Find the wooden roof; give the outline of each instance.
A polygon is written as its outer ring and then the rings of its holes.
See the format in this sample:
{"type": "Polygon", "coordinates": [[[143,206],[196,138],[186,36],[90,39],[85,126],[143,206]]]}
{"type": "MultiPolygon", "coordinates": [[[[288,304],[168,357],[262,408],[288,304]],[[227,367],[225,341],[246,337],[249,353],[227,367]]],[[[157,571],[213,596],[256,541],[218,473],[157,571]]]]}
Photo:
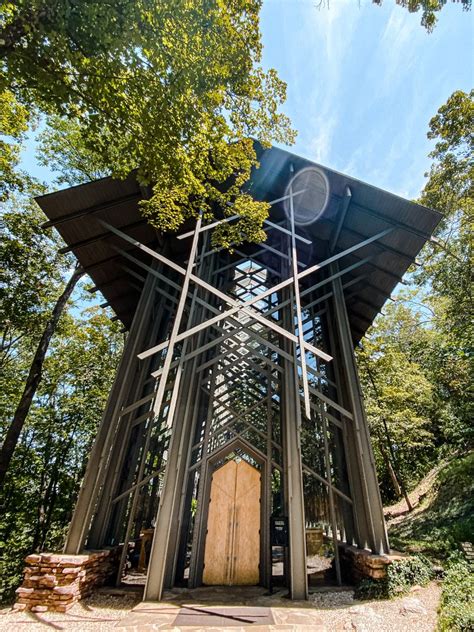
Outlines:
{"type": "MultiPolygon", "coordinates": [[[[327,257],[329,243],[338,235],[335,252],[340,252],[390,227],[395,228],[390,234],[344,257],[340,267],[346,267],[370,256],[371,260],[344,276],[344,283],[353,282],[346,291],[347,308],[354,342],[360,340],[441,219],[442,214],[277,148],[261,151],[260,167],[251,178],[249,189],[257,199],[274,200],[284,196],[293,169],[296,174],[302,168],[314,166],[324,173],[329,181],[330,197],[324,214],[313,223],[299,228],[298,233],[312,241],[312,247],[302,246],[301,257],[306,263],[321,261],[327,257]],[[348,207],[345,198],[348,187],[351,194],[348,207]],[[338,230],[341,214],[344,220],[338,230]]],[[[149,263],[148,256],[105,229],[98,220],[103,220],[149,246],[166,250],[167,255],[182,261],[189,246],[190,240],[179,241],[171,234],[164,239],[140,215],[138,203],[145,195],[133,175],[123,181],[106,178],[38,197],[37,202],[48,217],[47,226],[55,226],[66,243],[68,250],[72,251],[126,328],[130,327],[141,290],[143,271],[118,252],[118,247],[141,261],[149,263]]],[[[272,206],[271,218],[277,220],[284,215],[283,202],[272,206]]]]}

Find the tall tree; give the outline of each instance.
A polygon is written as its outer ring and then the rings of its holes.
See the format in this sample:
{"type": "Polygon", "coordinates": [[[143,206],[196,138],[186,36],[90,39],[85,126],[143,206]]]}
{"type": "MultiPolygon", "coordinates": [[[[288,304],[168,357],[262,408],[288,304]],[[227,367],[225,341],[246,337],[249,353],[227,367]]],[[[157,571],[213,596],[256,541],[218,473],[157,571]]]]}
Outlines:
{"type": "Polygon", "coordinates": [[[471,386],[473,382],[474,362],[472,351],[473,329],[472,283],[473,257],[472,241],[474,213],[473,192],[474,160],[474,90],[469,94],[457,90],[440,109],[430,122],[428,137],[437,142],[430,156],[434,159],[420,202],[444,213],[433,241],[427,243],[420,256],[422,265],[413,274],[411,291],[399,293],[397,303],[386,307],[386,316],[380,316],[371,329],[360,354],[361,373],[370,421],[376,441],[375,446],[377,465],[385,499],[394,498],[389,466],[395,465],[395,469],[408,488],[418,480],[428,466],[441,455],[472,449],[473,439],[471,386]],[[384,434],[384,423],[390,432],[384,434]],[[390,462],[391,447],[395,449],[390,462]]]}
{"type": "MultiPolygon", "coordinates": [[[[16,379],[23,382],[23,391],[9,420],[2,420],[2,445],[0,451],[0,487],[3,482],[42,377],[42,370],[49,347],[68,302],[83,272],[77,264],[74,268],[71,258],[57,254],[61,240],[51,231],[43,231],[40,225],[43,217],[36,205],[27,195],[17,195],[12,198],[2,216],[2,227],[5,233],[5,239],[0,247],[0,259],[3,264],[0,279],[0,331],[2,338],[0,353],[0,363],[9,362],[16,352],[18,341],[26,337],[34,350],[28,370],[23,366],[21,373],[16,372],[16,379]]],[[[40,145],[44,158],[56,156],[52,164],[67,169],[67,176],[70,184],[92,179],[98,175],[100,167],[85,146],[76,126],[72,122],[53,118],[51,124],[43,134],[40,145]]],[[[44,192],[44,188],[29,180],[27,188],[30,195],[44,192]]]]}
{"type": "Polygon", "coordinates": [[[152,224],[163,230],[175,230],[188,217],[203,211],[209,217],[216,209],[224,215],[240,214],[240,220],[221,229],[220,239],[223,244],[244,239],[260,241],[265,238],[261,226],[269,208],[266,203],[256,201],[242,189],[257,161],[252,136],[265,144],[274,141],[290,142],[294,136],[287,117],[277,111],[285,96],[285,85],[273,70],[263,71],[260,64],[262,48],[259,26],[260,0],[199,1],[177,0],[90,0],[84,3],[65,0],[20,0],[0,3],[0,50],[3,60],[3,85],[12,90],[22,102],[39,106],[45,112],[64,115],[77,121],[87,145],[116,176],[124,176],[137,167],[139,180],[153,187],[150,198],[143,203],[143,212],[152,224]]]}
{"type": "Polygon", "coordinates": [[[0,453],[0,486],[4,483],[5,476],[34,397],[42,377],[42,370],[48,348],[61,316],[67,303],[71,296],[78,281],[85,272],[77,263],[74,269],[55,305],[44,329],[36,349],[26,380],[23,392],[5,436],[0,453]]]}
{"type": "MultiPolygon", "coordinates": [[[[44,363],[42,380],[39,386],[3,487],[0,491],[0,602],[10,597],[21,579],[24,556],[33,550],[60,550],[84,471],[84,464],[108,395],[122,348],[122,337],[119,323],[110,321],[109,317],[97,306],[73,314],[64,312],[44,363]]],[[[19,344],[18,355],[28,355],[27,345],[19,344]]],[[[4,387],[7,376],[5,372],[0,375],[0,385],[4,387]]],[[[3,390],[0,393],[0,400],[3,405],[3,390]]]]}
{"type": "Polygon", "coordinates": [[[12,195],[2,208],[0,219],[2,238],[0,242],[0,369],[5,370],[6,365],[16,357],[18,344],[24,339],[30,347],[37,342],[56,298],[63,276],[71,265],[71,259],[59,254],[58,250],[62,243],[55,231],[40,229],[44,216],[30,195],[44,193],[44,188],[37,185],[28,189],[29,195],[12,195]]]}
{"type": "Polygon", "coordinates": [[[474,318],[472,288],[473,260],[474,196],[474,89],[469,94],[456,90],[431,120],[428,136],[437,142],[431,156],[434,160],[420,202],[439,210],[445,215],[437,231],[435,243],[429,243],[423,252],[423,265],[416,277],[419,285],[429,284],[430,295],[438,298],[440,318],[437,324],[438,331],[442,334],[443,341],[436,369],[437,378],[458,422],[456,433],[459,445],[472,446],[474,435],[472,424],[472,401],[470,397],[470,388],[474,375],[474,360],[472,352],[472,342],[474,338],[474,318]]]}
{"type": "Polygon", "coordinates": [[[384,500],[390,500],[402,491],[411,489],[430,466],[436,447],[434,431],[436,416],[436,401],[435,392],[428,373],[422,363],[422,350],[427,344],[425,333],[420,324],[423,318],[422,314],[414,312],[400,302],[385,307],[386,315],[378,317],[358,353],[361,379],[364,392],[369,423],[374,442],[376,462],[384,500]]]}

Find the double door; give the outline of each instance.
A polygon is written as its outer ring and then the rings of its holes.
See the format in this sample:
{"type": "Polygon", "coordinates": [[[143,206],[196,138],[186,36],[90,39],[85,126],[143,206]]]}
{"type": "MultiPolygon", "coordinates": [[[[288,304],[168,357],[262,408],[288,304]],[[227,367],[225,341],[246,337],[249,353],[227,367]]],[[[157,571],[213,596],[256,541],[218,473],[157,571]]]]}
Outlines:
{"type": "Polygon", "coordinates": [[[261,483],[260,472],[243,460],[231,460],[214,472],[212,477],[204,560],[203,583],[207,585],[255,585],[259,583],[260,539],[260,505],[261,483]]]}

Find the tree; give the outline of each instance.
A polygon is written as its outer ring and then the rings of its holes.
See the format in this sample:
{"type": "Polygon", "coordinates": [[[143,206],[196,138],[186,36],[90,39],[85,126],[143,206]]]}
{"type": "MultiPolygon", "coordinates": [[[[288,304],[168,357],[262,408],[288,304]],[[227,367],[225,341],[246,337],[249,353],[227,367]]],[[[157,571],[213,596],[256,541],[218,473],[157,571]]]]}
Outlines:
{"type": "Polygon", "coordinates": [[[18,168],[20,157],[20,146],[23,139],[28,128],[29,116],[27,109],[17,101],[14,95],[10,90],[0,90],[0,136],[6,137],[0,140],[0,201],[5,201],[11,191],[15,189],[19,190],[24,188],[27,180],[26,174],[19,172],[18,168]]]}
{"type": "Polygon", "coordinates": [[[152,186],[151,197],[142,204],[143,213],[154,226],[164,230],[176,230],[187,217],[205,214],[241,215],[239,221],[221,228],[219,239],[224,245],[245,239],[260,241],[265,238],[261,226],[268,210],[268,204],[253,200],[250,194],[242,189],[257,161],[252,137],[266,144],[272,141],[291,142],[294,136],[287,118],[277,111],[285,96],[285,85],[273,70],[264,73],[260,65],[262,47],[259,30],[260,0],[209,1],[205,2],[138,0],[90,0],[84,3],[65,0],[21,0],[0,3],[0,49],[3,59],[3,85],[12,90],[21,102],[35,105],[45,112],[68,117],[79,125],[86,145],[115,176],[123,177],[137,167],[140,182],[152,186]]]}
{"type": "Polygon", "coordinates": [[[468,94],[461,91],[454,92],[430,122],[428,137],[437,141],[431,156],[434,162],[428,175],[428,180],[421,197],[421,202],[442,212],[444,217],[437,230],[434,243],[429,243],[422,253],[423,264],[416,277],[418,285],[428,284],[431,295],[437,298],[440,316],[437,327],[442,337],[439,359],[436,369],[436,377],[443,390],[444,398],[450,405],[457,420],[457,443],[466,447],[472,444],[473,436],[472,423],[472,405],[469,395],[473,374],[472,342],[474,334],[474,319],[472,295],[474,203],[474,90],[468,94]]]}
{"type": "MultiPolygon", "coordinates": [[[[69,312],[71,293],[82,271],[76,267],[67,283],[66,278],[74,266],[71,256],[57,253],[62,242],[54,230],[41,230],[42,213],[30,196],[44,193],[45,188],[29,180],[22,194],[11,193],[2,211],[1,225],[4,238],[0,245],[0,331],[1,341],[0,402],[1,418],[0,437],[5,439],[1,453],[4,480],[0,490],[0,600],[10,597],[20,578],[25,554],[45,547],[55,549],[61,546],[84,470],[84,465],[113,377],[122,346],[118,323],[112,323],[98,308],[73,318],[69,312]]],[[[91,176],[91,163],[72,160],[83,153],[83,145],[73,131],[64,135],[62,148],[58,137],[54,150],[59,164],[72,166],[70,174],[84,179],[91,176]],[[81,163],[86,174],[79,172],[81,163]]],[[[48,150],[46,138],[42,146],[48,150]]],[[[81,297],[82,305],[89,298],[81,297]]]]}
{"type": "MultiPolygon", "coordinates": [[[[84,471],[87,456],[110,389],[122,348],[122,338],[119,323],[110,321],[109,317],[97,306],[72,315],[64,312],[44,363],[43,378],[38,388],[3,487],[0,491],[0,602],[10,597],[21,579],[24,556],[34,550],[60,550],[84,471]]],[[[6,375],[1,373],[0,384],[4,387],[6,375]]],[[[28,351],[21,347],[20,355],[28,351]]]]}
{"type": "Polygon", "coordinates": [[[110,170],[104,165],[95,151],[91,151],[84,143],[79,122],[75,119],[62,118],[58,116],[52,116],[47,118],[47,124],[45,128],[37,137],[38,144],[36,154],[39,165],[47,166],[59,175],[55,178],[55,184],[71,186],[101,178],[110,175],[110,170]]]}
{"type": "Polygon", "coordinates": [[[370,430],[373,437],[376,462],[384,500],[388,500],[399,495],[401,491],[411,489],[428,468],[436,451],[437,414],[436,403],[436,392],[422,363],[423,351],[428,343],[429,337],[420,325],[422,316],[398,302],[386,308],[386,315],[378,317],[358,352],[361,382],[363,387],[370,430]]]}
{"type": "Polygon", "coordinates": [[[78,281],[85,272],[77,263],[74,269],[55,305],[44,329],[35,352],[26,380],[23,392],[11,422],[6,433],[0,453],[0,486],[2,485],[27,416],[33,401],[34,396],[42,377],[42,370],[48,348],[61,316],[67,303],[71,296],[78,281]]]}
{"type": "MultiPolygon", "coordinates": [[[[58,254],[58,249],[62,244],[61,239],[51,230],[43,231],[41,227],[43,216],[30,196],[43,193],[46,188],[29,179],[24,183],[18,173],[24,194],[11,195],[2,216],[1,223],[5,238],[0,247],[0,261],[3,265],[0,277],[0,331],[1,337],[0,364],[3,368],[18,357],[18,347],[28,341],[29,349],[33,350],[28,368],[24,357],[7,371],[14,379],[8,382],[9,389],[15,389],[15,383],[24,385],[22,395],[16,398],[16,409],[6,406],[2,423],[0,458],[0,485],[2,485],[42,377],[42,370],[50,344],[69,300],[83,272],[77,264],[74,268],[72,257],[58,254]],[[7,423],[7,412],[11,416],[7,423]]],[[[99,167],[85,147],[77,128],[71,122],[54,118],[41,137],[41,147],[44,158],[56,156],[52,166],[61,165],[62,175],[71,184],[97,177],[99,167]]]]}
{"type": "Polygon", "coordinates": [[[38,386],[41,379],[42,368],[51,339],[56,330],[60,318],[77,282],[83,273],[77,265],[64,287],[63,277],[71,263],[71,259],[58,254],[59,240],[51,231],[43,232],[40,228],[42,215],[34,202],[23,196],[16,196],[10,200],[1,220],[4,238],[0,247],[0,260],[2,264],[2,273],[0,277],[0,297],[1,301],[0,322],[1,339],[0,364],[3,368],[18,356],[18,346],[21,341],[27,342],[28,348],[35,349],[28,371],[23,367],[22,373],[17,375],[20,384],[24,382],[23,393],[17,402],[13,417],[2,432],[2,446],[0,452],[0,486],[3,481],[38,386]]]}
{"type": "Polygon", "coordinates": [[[434,239],[426,244],[420,256],[422,265],[411,276],[411,290],[398,293],[396,304],[386,306],[386,316],[379,316],[363,343],[363,350],[359,352],[361,375],[371,427],[375,441],[376,460],[384,498],[393,499],[393,478],[389,468],[394,467],[397,476],[409,486],[416,483],[428,465],[440,457],[457,451],[468,452],[473,442],[471,387],[473,375],[472,340],[473,334],[472,293],[472,253],[474,146],[474,91],[469,94],[457,90],[431,119],[428,137],[437,141],[431,156],[434,160],[420,202],[442,212],[443,216],[434,239]]]}
{"type": "MultiPolygon", "coordinates": [[[[437,13],[447,4],[447,0],[396,0],[397,4],[407,9],[412,13],[418,13],[421,9],[421,25],[425,27],[427,31],[431,32],[434,28],[437,22],[437,13]]],[[[452,2],[460,2],[462,5],[464,10],[469,10],[472,4],[472,0],[452,0],[452,2]]],[[[371,0],[378,5],[382,5],[383,0],[371,0]]]]}
{"type": "MultiPolygon", "coordinates": [[[[2,237],[0,244],[0,370],[5,370],[7,364],[13,361],[17,354],[17,346],[24,338],[30,346],[37,342],[56,298],[63,276],[71,265],[71,259],[57,253],[62,243],[55,231],[40,229],[44,216],[34,201],[25,195],[13,194],[3,206],[0,222],[2,237]]],[[[45,192],[43,187],[36,185],[28,189],[29,194],[39,194],[45,192]]]]}

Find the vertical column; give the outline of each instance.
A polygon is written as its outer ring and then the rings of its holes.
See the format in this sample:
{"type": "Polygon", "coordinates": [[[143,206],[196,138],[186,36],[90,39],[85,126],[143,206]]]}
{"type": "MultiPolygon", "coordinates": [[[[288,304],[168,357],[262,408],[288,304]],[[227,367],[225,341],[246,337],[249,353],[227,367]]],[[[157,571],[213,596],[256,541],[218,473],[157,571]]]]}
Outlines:
{"type": "MultiPolygon", "coordinates": [[[[208,476],[207,457],[210,434],[210,429],[214,412],[214,397],[217,386],[217,378],[219,371],[219,363],[215,362],[211,370],[210,392],[207,398],[207,411],[202,448],[202,460],[199,469],[199,485],[197,501],[197,508],[195,518],[195,524],[192,542],[192,555],[190,563],[189,576],[189,587],[194,588],[200,585],[202,577],[202,571],[204,560],[204,555],[205,539],[206,535],[204,526],[207,521],[207,509],[204,505],[204,501],[208,484],[208,476]]],[[[199,379],[202,374],[198,373],[199,379]]]]}
{"type": "Polygon", "coordinates": [[[64,552],[70,554],[79,554],[86,539],[102,482],[105,475],[107,462],[123,402],[127,395],[137,362],[136,356],[143,337],[153,304],[155,279],[152,274],[148,274],[139,301],[121,360],[119,366],[87,465],[86,471],[68,533],[64,552]]]}
{"type": "MultiPolygon", "coordinates": [[[[175,579],[180,555],[179,540],[183,525],[189,522],[189,509],[186,505],[186,498],[189,482],[188,478],[195,427],[198,416],[200,400],[202,395],[200,374],[196,373],[201,356],[199,355],[186,363],[184,370],[185,374],[179,396],[180,400],[179,407],[176,411],[175,418],[182,419],[183,426],[181,448],[181,452],[175,485],[176,501],[173,506],[171,522],[176,527],[170,531],[167,558],[165,562],[165,572],[163,584],[163,588],[168,588],[172,586],[175,579]],[[183,515],[188,512],[187,516],[183,515]]],[[[188,328],[205,320],[207,313],[205,307],[197,303],[197,287],[195,289],[188,320],[188,328]]],[[[183,343],[182,358],[186,355],[189,345],[193,351],[202,345],[207,334],[204,329],[183,343]]],[[[203,256],[200,261],[199,274],[201,278],[205,275],[209,283],[215,264],[215,257],[206,263],[203,256]]],[[[204,236],[201,254],[204,255],[210,242],[208,236],[204,236]]],[[[184,548],[184,557],[186,554],[186,548],[184,548]]],[[[208,295],[208,301],[212,299],[208,295]]]]}
{"type": "MultiPolygon", "coordinates": [[[[188,414],[185,419],[179,415],[175,415],[175,405],[183,369],[183,357],[186,352],[186,345],[183,345],[183,350],[178,368],[168,415],[168,423],[172,431],[162,492],[160,498],[155,531],[151,549],[148,574],[144,594],[144,601],[160,600],[166,579],[166,570],[173,518],[181,489],[180,482],[182,474],[183,462],[183,452],[190,433],[188,414]]],[[[183,314],[190,283],[190,278],[196,259],[201,221],[201,217],[197,221],[180,299],[177,309],[173,326],[170,336],[162,374],[160,380],[155,403],[156,409],[160,409],[175,345],[183,314]]],[[[192,302],[190,318],[193,318],[194,301],[192,302]]]]}
{"type": "MultiPolygon", "coordinates": [[[[368,546],[375,553],[381,553],[388,552],[389,547],[380,495],[377,481],[375,465],[364,407],[347,313],[341,279],[338,277],[332,281],[334,313],[342,363],[342,368],[348,400],[354,417],[352,428],[351,442],[355,453],[354,456],[358,466],[358,474],[360,478],[358,482],[365,512],[365,519],[367,530],[366,536],[367,542],[359,542],[359,546],[368,546]]],[[[338,263],[332,263],[330,269],[330,274],[336,274],[338,270],[338,263]]],[[[358,524],[362,522],[359,511],[359,517],[358,524]]]]}
{"type": "MultiPolygon", "coordinates": [[[[272,573],[272,560],[270,540],[269,523],[271,512],[272,462],[273,417],[272,404],[272,369],[268,365],[266,368],[267,381],[266,388],[267,395],[266,412],[266,446],[267,462],[264,471],[264,478],[262,488],[262,503],[265,509],[263,513],[265,520],[262,525],[262,549],[261,554],[262,582],[264,586],[268,587],[271,585],[272,573]]],[[[267,308],[270,309],[271,305],[271,296],[267,300],[267,308]]],[[[268,332],[266,336],[270,337],[272,333],[268,332]]],[[[271,357],[271,352],[267,351],[269,357],[271,357]]]]}
{"type": "MultiPolygon", "coordinates": [[[[173,504],[170,523],[174,527],[170,530],[167,550],[163,583],[163,588],[170,588],[173,584],[176,569],[179,539],[182,521],[181,517],[183,488],[186,478],[193,424],[195,417],[195,405],[198,395],[199,383],[196,377],[197,360],[187,362],[185,373],[179,396],[179,401],[175,415],[175,423],[182,425],[180,448],[176,462],[176,473],[173,477],[173,488],[175,499],[173,504]]],[[[152,568],[152,556],[149,565],[150,572],[152,568]]],[[[156,545],[161,546],[158,540],[156,545]]]]}
{"type": "MultiPolygon", "coordinates": [[[[306,541],[303,486],[302,475],[301,440],[301,409],[299,391],[296,350],[297,345],[293,344],[293,361],[283,360],[284,373],[282,395],[283,403],[282,407],[283,419],[282,427],[283,431],[284,446],[285,500],[288,508],[289,530],[289,562],[290,598],[304,600],[307,596],[306,541]]],[[[290,306],[284,309],[283,326],[290,331],[294,328],[293,306],[293,295],[290,291],[290,306]]],[[[282,339],[281,343],[287,352],[292,353],[288,343],[282,339]]]]}
{"type": "MultiPolygon", "coordinates": [[[[362,490],[355,450],[352,423],[349,419],[343,417],[342,440],[338,442],[339,449],[335,452],[339,469],[347,467],[348,489],[342,490],[354,500],[350,508],[346,503],[342,503],[344,520],[345,541],[351,545],[355,543],[359,546],[365,546],[360,544],[367,541],[367,522],[364,507],[362,490]]],[[[332,313],[330,302],[326,301],[326,313],[323,317],[322,335],[334,359],[327,366],[328,375],[337,385],[329,388],[329,396],[335,401],[347,405],[347,399],[344,379],[339,361],[341,357],[331,317],[332,313]]]]}

